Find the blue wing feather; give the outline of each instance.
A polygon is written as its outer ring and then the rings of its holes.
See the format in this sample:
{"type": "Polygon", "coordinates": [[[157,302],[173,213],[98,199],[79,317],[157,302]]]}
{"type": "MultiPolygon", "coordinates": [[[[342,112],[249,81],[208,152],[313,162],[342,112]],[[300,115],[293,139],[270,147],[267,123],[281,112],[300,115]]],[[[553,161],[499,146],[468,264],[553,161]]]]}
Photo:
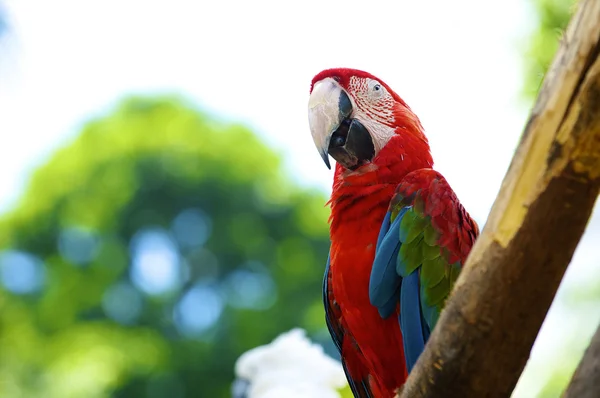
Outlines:
{"type": "Polygon", "coordinates": [[[396,263],[401,244],[399,238],[400,230],[399,226],[402,218],[407,209],[405,207],[398,215],[391,224],[390,222],[392,214],[390,210],[387,212],[381,227],[376,248],[376,253],[370,277],[369,290],[370,302],[377,307],[380,314],[383,318],[387,318],[393,313],[397,306],[398,292],[402,278],[396,273],[396,263]]]}
{"type": "Polygon", "coordinates": [[[400,313],[399,320],[403,336],[404,352],[408,372],[410,372],[424,348],[430,333],[429,328],[421,312],[420,294],[419,277],[417,272],[413,272],[407,277],[402,279],[400,294],[400,313]]]}
{"type": "Polygon", "coordinates": [[[381,227],[371,274],[369,288],[370,300],[373,305],[377,307],[381,317],[386,318],[394,312],[399,300],[400,304],[400,312],[399,321],[403,337],[404,349],[407,368],[409,372],[422,352],[430,333],[429,327],[422,314],[420,296],[420,285],[418,272],[414,272],[404,279],[395,271],[402,240],[406,240],[406,236],[401,236],[400,225],[404,216],[412,207],[407,206],[402,208],[392,222],[392,212],[388,211],[381,227]]]}

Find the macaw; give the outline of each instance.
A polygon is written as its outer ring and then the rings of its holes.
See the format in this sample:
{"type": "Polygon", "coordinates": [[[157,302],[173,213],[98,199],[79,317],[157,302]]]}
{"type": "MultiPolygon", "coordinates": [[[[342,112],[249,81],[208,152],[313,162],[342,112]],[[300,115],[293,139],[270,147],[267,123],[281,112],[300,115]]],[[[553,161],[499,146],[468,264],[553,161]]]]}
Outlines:
{"type": "Polygon", "coordinates": [[[308,107],[310,132],[324,163],[330,168],[329,154],[337,161],[330,201],[330,251],[323,282],[323,295],[328,329],[340,353],[348,381],[356,397],[388,398],[393,396],[402,386],[424,347],[479,232],[478,226],[465,210],[444,177],[434,169],[429,145],[420,121],[405,102],[386,83],[367,72],[351,69],[338,68],[321,71],[312,80],[308,107]]]}

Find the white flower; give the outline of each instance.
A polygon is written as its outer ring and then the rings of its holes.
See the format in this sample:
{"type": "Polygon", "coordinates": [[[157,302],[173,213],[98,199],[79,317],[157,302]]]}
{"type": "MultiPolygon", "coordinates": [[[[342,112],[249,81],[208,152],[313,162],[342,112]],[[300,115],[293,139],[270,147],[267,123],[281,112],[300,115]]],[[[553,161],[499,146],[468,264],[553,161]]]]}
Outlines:
{"type": "Polygon", "coordinates": [[[277,337],[272,343],[255,348],[243,354],[236,362],[235,371],[237,377],[248,382],[250,386],[246,392],[246,398],[340,398],[338,390],[346,385],[346,379],[341,363],[326,355],[321,346],[314,344],[307,338],[304,330],[296,328],[277,337]]]}

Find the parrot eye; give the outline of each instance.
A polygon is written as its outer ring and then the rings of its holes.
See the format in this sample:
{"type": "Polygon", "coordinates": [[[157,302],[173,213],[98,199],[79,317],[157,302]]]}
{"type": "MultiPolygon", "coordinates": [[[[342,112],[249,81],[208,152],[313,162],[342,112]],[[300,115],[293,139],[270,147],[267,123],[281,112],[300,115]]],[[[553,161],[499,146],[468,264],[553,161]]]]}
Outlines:
{"type": "Polygon", "coordinates": [[[385,90],[379,82],[375,80],[371,80],[368,82],[369,92],[369,96],[373,99],[377,99],[381,98],[384,94],[385,90]]]}

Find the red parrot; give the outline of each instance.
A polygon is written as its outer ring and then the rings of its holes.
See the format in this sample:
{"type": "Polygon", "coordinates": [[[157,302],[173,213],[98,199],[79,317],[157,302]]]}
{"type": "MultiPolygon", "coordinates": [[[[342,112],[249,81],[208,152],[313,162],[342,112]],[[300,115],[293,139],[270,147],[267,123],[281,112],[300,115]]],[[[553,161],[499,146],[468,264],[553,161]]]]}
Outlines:
{"type": "Polygon", "coordinates": [[[328,168],[330,154],[336,161],[332,193],[329,203],[331,207],[330,228],[331,247],[325,273],[323,289],[327,325],[341,356],[350,386],[356,397],[388,398],[393,396],[404,383],[433,329],[445,302],[479,232],[478,227],[460,203],[444,177],[434,169],[429,145],[420,121],[405,102],[383,81],[364,71],[342,68],[323,70],[312,79],[309,100],[309,121],[312,138],[328,168]]]}

